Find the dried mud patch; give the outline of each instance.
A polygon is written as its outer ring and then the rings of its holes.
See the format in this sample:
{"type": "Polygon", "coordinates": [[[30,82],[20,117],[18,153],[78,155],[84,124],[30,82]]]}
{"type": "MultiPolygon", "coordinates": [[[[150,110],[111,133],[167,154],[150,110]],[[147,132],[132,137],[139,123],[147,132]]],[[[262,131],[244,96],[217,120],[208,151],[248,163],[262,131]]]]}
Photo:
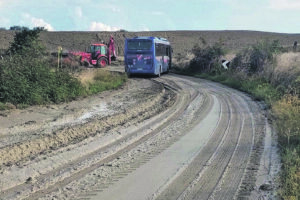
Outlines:
{"type": "MultiPolygon", "coordinates": [[[[164,109],[165,103],[171,99],[170,93],[167,94],[163,86],[156,83],[151,83],[151,81],[140,81],[133,80],[134,84],[138,82],[144,86],[134,86],[136,89],[129,89],[127,93],[117,93],[111,97],[121,103],[116,103],[113,101],[108,102],[108,107],[114,107],[114,109],[119,111],[107,116],[94,116],[90,112],[87,116],[81,115],[81,118],[84,123],[73,124],[69,124],[60,127],[56,130],[51,130],[44,134],[29,138],[29,140],[25,140],[1,147],[0,152],[0,166],[5,167],[3,166],[9,167],[22,161],[31,160],[41,154],[45,154],[50,152],[67,146],[71,144],[75,144],[85,139],[107,131],[117,126],[121,126],[127,123],[132,123],[132,121],[147,118],[159,112],[164,109]]],[[[37,121],[29,120],[21,124],[34,126],[37,121]]]]}

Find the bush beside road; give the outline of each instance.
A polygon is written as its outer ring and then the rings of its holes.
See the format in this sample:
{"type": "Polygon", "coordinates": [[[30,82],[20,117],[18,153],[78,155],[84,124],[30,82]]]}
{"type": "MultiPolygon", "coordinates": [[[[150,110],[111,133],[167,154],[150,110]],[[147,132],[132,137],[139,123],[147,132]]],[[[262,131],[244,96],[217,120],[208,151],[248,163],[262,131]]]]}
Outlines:
{"type": "Polygon", "coordinates": [[[106,90],[115,89],[122,85],[126,80],[125,75],[105,71],[101,70],[95,74],[87,85],[82,84],[80,81],[71,74],[67,64],[63,63],[61,67],[49,59],[44,47],[39,40],[39,33],[44,30],[36,29],[32,30],[25,30],[16,33],[14,41],[6,52],[4,59],[0,61],[0,109],[7,109],[11,103],[19,108],[29,105],[35,105],[65,102],[73,100],[78,97],[94,94],[106,90]]]}

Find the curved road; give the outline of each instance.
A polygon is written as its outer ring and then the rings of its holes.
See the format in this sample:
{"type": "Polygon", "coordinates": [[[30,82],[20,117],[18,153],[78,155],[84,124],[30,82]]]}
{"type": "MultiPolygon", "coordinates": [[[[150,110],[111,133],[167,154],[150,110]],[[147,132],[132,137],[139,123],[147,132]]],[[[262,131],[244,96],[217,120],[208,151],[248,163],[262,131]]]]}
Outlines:
{"type": "Polygon", "coordinates": [[[165,76],[157,81],[168,82],[174,82],[181,87],[180,95],[189,92],[192,94],[198,92],[201,97],[194,99],[190,104],[190,110],[186,109],[184,114],[175,119],[170,126],[165,128],[165,132],[172,132],[176,123],[178,123],[184,118],[190,117],[189,122],[184,122],[185,128],[178,126],[179,136],[172,144],[158,154],[118,181],[102,191],[98,192],[93,191],[81,197],[93,196],[89,199],[137,199],[216,199],[235,199],[250,195],[248,188],[254,185],[254,181],[256,169],[260,157],[256,153],[261,145],[265,129],[265,119],[261,114],[259,106],[248,97],[246,95],[218,84],[193,78],[176,76],[165,76]],[[199,109],[204,105],[208,110],[205,112],[199,109]],[[199,98],[204,98],[201,106],[199,98]]]}
{"type": "MultiPolygon", "coordinates": [[[[75,158],[62,164],[34,175],[35,179],[12,185],[3,190],[0,197],[4,199],[96,199],[123,200],[159,199],[163,200],[170,199],[239,199],[249,197],[254,187],[262,153],[264,138],[268,124],[260,105],[245,94],[222,85],[201,79],[171,74],[150,80],[157,86],[157,95],[152,95],[147,103],[145,99],[137,106],[144,105],[143,109],[137,110],[128,109],[124,114],[129,118],[110,126],[109,130],[95,126],[94,132],[120,133],[115,136],[108,135],[97,140],[97,134],[90,134],[92,138],[76,151],[83,153],[75,158]]],[[[107,124],[116,118],[121,119],[122,114],[108,120],[107,124]]],[[[136,85],[144,79],[133,78],[136,85]]],[[[98,119],[93,119],[91,123],[96,124],[98,119]]],[[[61,156],[66,151],[55,156],[61,156]]],[[[63,149],[66,145],[58,148],[63,149]]]]}

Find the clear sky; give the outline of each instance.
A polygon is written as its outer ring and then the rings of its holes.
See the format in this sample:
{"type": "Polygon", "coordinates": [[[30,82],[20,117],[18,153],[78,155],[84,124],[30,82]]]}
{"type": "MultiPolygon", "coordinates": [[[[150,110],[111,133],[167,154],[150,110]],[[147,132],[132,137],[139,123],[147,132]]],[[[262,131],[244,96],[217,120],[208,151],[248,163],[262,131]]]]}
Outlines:
{"type": "Polygon", "coordinates": [[[46,27],[50,31],[114,31],[120,29],[131,31],[183,30],[252,30],[287,33],[300,33],[300,0],[0,0],[0,27],[8,28],[15,25],[25,26],[29,27],[42,26],[46,27]]]}

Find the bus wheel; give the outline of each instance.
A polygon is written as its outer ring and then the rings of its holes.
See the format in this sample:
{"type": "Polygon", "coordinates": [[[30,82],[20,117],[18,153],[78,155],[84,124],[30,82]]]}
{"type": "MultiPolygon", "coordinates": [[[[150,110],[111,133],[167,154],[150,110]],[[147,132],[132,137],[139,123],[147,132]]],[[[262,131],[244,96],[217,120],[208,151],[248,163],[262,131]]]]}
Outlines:
{"type": "Polygon", "coordinates": [[[128,70],[126,73],[128,78],[132,77],[131,76],[131,74],[128,70]]]}
{"type": "Polygon", "coordinates": [[[156,76],[160,77],[161,75],[161,66],[160,66],[158,75],[156,76]]]}
{"type": "Polygon", "coordinates": [[[99,67],[106,67],[107,63],[108,65],[108,60],[106,58],[102,57],[99,59],[98,58],[97,65],[99,67]]]}

